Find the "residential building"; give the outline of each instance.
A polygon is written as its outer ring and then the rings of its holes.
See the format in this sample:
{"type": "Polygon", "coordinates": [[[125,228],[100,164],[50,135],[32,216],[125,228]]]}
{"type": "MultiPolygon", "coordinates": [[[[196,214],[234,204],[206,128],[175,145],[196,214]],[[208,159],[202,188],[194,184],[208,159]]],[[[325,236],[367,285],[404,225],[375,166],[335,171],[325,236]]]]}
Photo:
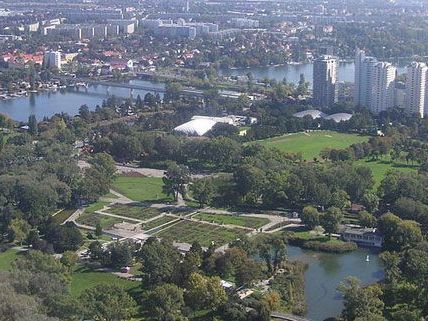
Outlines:
{"type": "Polygon", "coordinates": [[[233,18],[231,21],[232,25],[237,28],[258,28],[260,24],[258,20],[253,19],[241,18],[233,18]]]}
{"type": "Polygon", "coordinates": [[[61,53],[57,51],[49,51],[51,52],[46,52],[44,56],[44,63],[47,67],[51,68],[54,67],[60,69],[61,69],[61,53]]]}
{"type": "Polygon", "coordinates": [[[369,103],[368,108],[375,114],[379,114],[380,112],[388,110],[394,106],[394,93],[395,87],[396,69],[391,63],[383,62],[379,62],[372,66],[371,77],[371,94],[369,103]]]}
{"type": "Polygon", "coordinates": [[[426,89],[427,73],[428,69],[425,63],[412,62],[407,68],[406,87],[405,108],[409,114],[416,114],[421,117],[424,117],[425,112],[428,101],[426,103],[426,89]]]}
{"type": "Polygon", "coordinates": [[[372,94],[372,86],[373,68],[378,62],[376,58],[366,56],[364,51],[357,49],[355,59],[355,67],[354,104],[358,106],[369,107],[372,94]]]}
{"type": "Polygon", "coordinates": [[[320,57],[314,61],[313,72],[313,102],[314,106],[322,108],[328,108],[333,106],[337,101],[337,67],[338,61],[337,57],[325,55],[320,57]]]}

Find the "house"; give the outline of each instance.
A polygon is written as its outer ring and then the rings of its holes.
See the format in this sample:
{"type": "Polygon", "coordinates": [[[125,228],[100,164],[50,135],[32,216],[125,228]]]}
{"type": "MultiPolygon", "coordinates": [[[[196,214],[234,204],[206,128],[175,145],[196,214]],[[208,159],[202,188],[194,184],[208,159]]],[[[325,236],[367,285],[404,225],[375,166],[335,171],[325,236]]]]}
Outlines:
{"type": "Polygon", "coordinates": [[[383,242],[383,238],[376,228],[369,228],[353,227],[347,226],[340,234],[342,239],[345,241],[358,243],[358,245],[372,247],[382,247],[383,242]]]}

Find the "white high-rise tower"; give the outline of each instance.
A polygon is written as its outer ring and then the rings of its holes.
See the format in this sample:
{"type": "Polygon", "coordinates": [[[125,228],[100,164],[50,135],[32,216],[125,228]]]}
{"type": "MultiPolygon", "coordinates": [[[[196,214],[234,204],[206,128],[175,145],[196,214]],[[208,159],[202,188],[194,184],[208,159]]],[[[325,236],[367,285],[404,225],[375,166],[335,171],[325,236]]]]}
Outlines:
{"type": "Polygon", "coordinates": [[[394,105],[395,83],[396,73],[396,69],[391,63],[385,62],[379,62],[372,66],[370,85],[371,85],[371,93],[368,108],[375,114],[377,114],[388,109],[392,108],[394,105]]]}
{"type": "Polygon", "coordinates": [[[427,113],[428,109],[425,108],[426,102],[426,91],[427,71],[428,69],[425,63],[412,62],[407,68],[406,88],[405,107],[408,112],[412,114],[416,114],[422,118],[427,113]]]}

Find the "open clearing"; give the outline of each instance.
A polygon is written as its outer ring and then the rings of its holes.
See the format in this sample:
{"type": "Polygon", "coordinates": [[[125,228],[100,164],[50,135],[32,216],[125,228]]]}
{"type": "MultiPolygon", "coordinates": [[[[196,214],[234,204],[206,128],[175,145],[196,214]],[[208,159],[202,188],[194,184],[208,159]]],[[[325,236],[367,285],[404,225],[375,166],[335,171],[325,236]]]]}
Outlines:
{"type": "Polygon", "coordinates": [[[399,161],[393,162],[390,160],[389,156],[385,156],[382,160],[375,160],[373,161],[368,159],[364,159],[356,161],[356,164],[362,165],[367,167],[371,169],[375,183],[375,188],[377,188],[389,170],[404,172],[415,172],[420,167],[416,165],[407,164],[399,161]]]}
{"type": "Polygon", "coordinates": [[[290,134],[258,141],[256,142],[265,146],[279,149],[281,151],[289,153],[302,153],[303,158],[307,160],[311,160],[315,157],[319,157],[320,152],[325,148],[342,149],[348,147],[353,144],[368,141],[369,136],[362,136],[355,134],[340,133],[332,131],[314,131],[316,132],[290,134]]]}
{"type": "Polygon", "coordinates": [[[11,263],[18,257],[19,253],[17,250],[13,249],[9,249],[4,252],[0,252],[0,271],[8,270],[11,266],[11,263]]]}
{"type": "Polygon", "coordinates": [[[163,193],[162,189],[163,183],[162,178],[155,177],[135,176],[118,176],[115,180],[113,184],[113,189],[119,193],[134,201],[151,202],[172,201],[172,198],[163,193]]]}
{"type": "Polygon", "coordinates": [[[157,237],[173,240],[173,241],[191,244],[196,241],[200,243],[201,245],[206,247],[210,246],[212,242],[215,242],[216,246],[220,246],[235,240],[245,234],[245,230],[237,228],[235,229],[225,228],[208,224],[189,221],[185,220],[171,226],[172,227],[167,228],[156,234],[157,237]]]}
{"type": "Polygon", "coordinates": [[[204,221],[211,222],[219,224],[233,225],[251,228],[258,228],[269,223],[269,219],[264,218],[260,218],[245,216],[238,216],[222,214],[199,213],[193,216],[194,219],[198,219],[204,221]]]}
{"type": "Polygon", "coordinates": [[[95,271],[83,266],[79,265],[73,272],[71,282],[71,295],[78,296],[85,290],[101,284],[117,285],[130,292],[141,289],[141,283],[120,278],[110,273],[95,271]]]}

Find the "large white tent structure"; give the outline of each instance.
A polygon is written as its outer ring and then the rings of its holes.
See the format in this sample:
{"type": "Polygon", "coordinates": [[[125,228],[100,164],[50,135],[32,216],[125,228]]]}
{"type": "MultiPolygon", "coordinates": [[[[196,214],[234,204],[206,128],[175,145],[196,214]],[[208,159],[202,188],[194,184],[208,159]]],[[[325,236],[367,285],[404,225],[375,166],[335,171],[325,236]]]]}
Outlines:
{"type": "Polygon", "coordinates": [[[332,120],[338,123],[343,121],[347,121],[351,119],[352,118],[352,114],[346,113],[335,113],[337,114],[333,114],[326,117],[324,119],[328,120],[332,120]]]}
{"type": "Polygon", "coordinates": [[[298,112],[292,115],[295,117],[302,118],[303,118],[307,116],[311,116],[313,119],[322,118],[326,117],[328,115],[318,110],[303,110],[305,111],[298,112]]]}
{"type": "Polygon", "coordinates": [[[186,135],[193,136],[202,136],[212,129],[217,122],[218,124],[218,121],[212,119],[206,118],[197,118],[199,119],[194,119],[179,126],[174,129],[174,131],[182,133],[186,135]]]}
{"type": "Polygon", "coordinates": [[[338,113],[330,115],[328,115],[318,110],[303,110],[305,111],[298,112],[292,115],[295,117],[302,118],[303,118],[307,116],[311,116],[314,119],[322,118],[328,120],[332,120],[338,123],[344,121],[348,121],[354,115],[347,113],[338,113]]]}

